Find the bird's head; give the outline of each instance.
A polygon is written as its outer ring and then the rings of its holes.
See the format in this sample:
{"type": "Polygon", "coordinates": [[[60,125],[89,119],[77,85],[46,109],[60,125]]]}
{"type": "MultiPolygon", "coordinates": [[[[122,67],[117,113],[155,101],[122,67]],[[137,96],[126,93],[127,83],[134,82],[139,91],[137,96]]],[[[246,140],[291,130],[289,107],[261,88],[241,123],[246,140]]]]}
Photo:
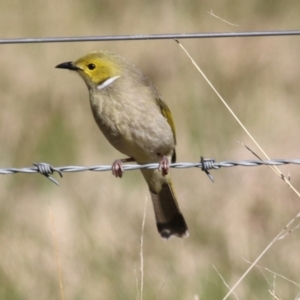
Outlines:
{"type": "Polygon", "coordinates": [[[121,77],[123,68],[125,63],[120,57],[110,52],[106,51],[101,51],[97,52],[93,52],[89,54],[84,56],[73,62],[68,62],[62,63],[56,66],[56,68],[67,69],[77,72],[83,79],[87,83],[88,88],[93,89],[101,90],[113,83],[116,80],[121,77]]]}

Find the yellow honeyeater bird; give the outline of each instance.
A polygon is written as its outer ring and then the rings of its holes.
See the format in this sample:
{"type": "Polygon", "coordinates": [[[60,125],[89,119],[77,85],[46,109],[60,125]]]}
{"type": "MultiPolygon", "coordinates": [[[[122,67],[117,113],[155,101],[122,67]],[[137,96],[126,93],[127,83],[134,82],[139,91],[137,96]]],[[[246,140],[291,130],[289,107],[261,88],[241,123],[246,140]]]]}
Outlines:
{"type": "Polygon", "coordinates": [[[174,123],[169,109],[157,90],[146,76],[132,64],[120,56],[107,51],[100,51],[91,53],[73,62],[67,62],[57,65],[56,68],[67,69],[77,72],[86,83],[89,93],[90,103],[94,118],[100,129],[109,142],[119,151],[130,158],[116,160],[112,166],[112,172],[117,177],[122,177],[123,170],[122,162],[135,161],[139,164],[159,163],[159,169],[140,169],[149,187],[154,208],[158,231],[163,238],[167,239],[174,235],[180,237],[188,237],[188,229],[184,218],[179,209],[170,175],[168,174],[170,161],[174,163],[176,159],[175,148],[176,140],[174,123]]]}

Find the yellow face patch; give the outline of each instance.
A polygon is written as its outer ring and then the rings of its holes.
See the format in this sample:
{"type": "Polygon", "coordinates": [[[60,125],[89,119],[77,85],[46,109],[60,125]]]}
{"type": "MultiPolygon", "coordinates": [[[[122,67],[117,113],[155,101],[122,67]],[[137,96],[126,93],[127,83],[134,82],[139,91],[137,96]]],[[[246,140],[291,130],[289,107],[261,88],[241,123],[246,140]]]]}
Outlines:
{"type": "Polygon", "coordinates": [[[98,53],[93,53],[81,58],[73,63],[77,67],[79,68],[78,72],[84,79],[97,85],[105,81],[110,78],[117,76],[120,76],[121,72],[120,68],[112,61],[109,58],[100,56],[98,53]]]}

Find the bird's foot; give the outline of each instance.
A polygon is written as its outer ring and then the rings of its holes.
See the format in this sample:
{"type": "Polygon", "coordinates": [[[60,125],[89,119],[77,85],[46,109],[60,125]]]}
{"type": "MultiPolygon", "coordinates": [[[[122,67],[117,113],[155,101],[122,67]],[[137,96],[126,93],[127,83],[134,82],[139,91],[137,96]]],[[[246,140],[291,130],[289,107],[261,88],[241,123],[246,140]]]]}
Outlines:
{"type": "Polygon", "coordinates": [[[114,161],[112,165],[112,174],[117,178],[122,178],[123,173],[124,171],[123,167],[123,163],[122,160],[118,159],[114,161]]]}
{"type": "Polygon", "coordinates": [[[163,176],[166,176],[168,174],[169,170],[169,161],[167,157],[165,156],[164,155],[159,163],[159,165],[158,170],[161,171],[163,176]]]}
{"type": "Polygon", "coordinates": [[[123,165],[124,162],[131,162],[136,161],[132,158],[127,158],[125,159],[118,159],[113,162],[112,167],[112,174],[117,178],[122,178],[124,172],[123,165]]]}

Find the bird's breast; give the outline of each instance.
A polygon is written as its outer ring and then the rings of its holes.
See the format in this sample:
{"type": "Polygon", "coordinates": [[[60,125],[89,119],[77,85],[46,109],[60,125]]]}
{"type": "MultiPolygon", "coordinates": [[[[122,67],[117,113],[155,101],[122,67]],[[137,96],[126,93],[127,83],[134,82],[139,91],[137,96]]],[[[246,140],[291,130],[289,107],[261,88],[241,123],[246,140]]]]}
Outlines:
{"type": "MultiPolygon", "coordinates": [[[[143,103],[139,105],[130,101],[116,101],[110,97],[99,97],[99,99],[91,99],[91,106],[95,120],[103,134],[112,145],[119,151],[126,155],[134,158],[140,162],[149,162],[158,160],[160,155],[170,155],[175,147],[174,138],[171,128],[167,121],[156,106],[151,104],[143,103]]],[[[96,98],[94,96],[90,98],[96,98]]]]}

